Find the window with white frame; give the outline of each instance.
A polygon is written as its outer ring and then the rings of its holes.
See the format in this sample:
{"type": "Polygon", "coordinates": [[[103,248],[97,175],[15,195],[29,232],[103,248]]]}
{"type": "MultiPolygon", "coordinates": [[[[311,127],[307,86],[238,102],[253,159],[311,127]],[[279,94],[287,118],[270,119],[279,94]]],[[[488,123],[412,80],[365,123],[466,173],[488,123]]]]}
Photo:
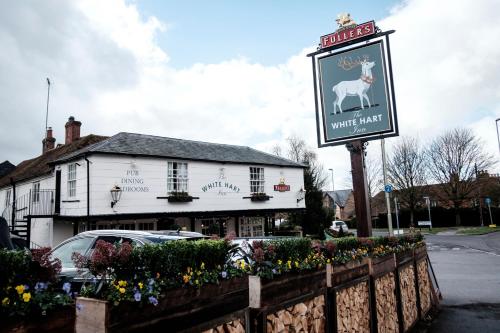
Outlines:
{"type": "Polygon", "coordinates": [[[11,189],[10,189],[6,191],[5,202],[5,208],[9,207],[10,203],[11,193],[11,189]]]}
{"type": "Polygon", "coordinates": [[[265,192],[264,181],[264,168],[260,167],[250,167],[250,192],[253,193],[263,193],[265,192]]]}
{"type": "Polygon", "coordinates": [[[244,217],[246,218],[241,218],[240,222],[239,231],[239,237],[258,237],[264,235],[264,217],[244,217]]]}
{"type": "Polygon", "coordinates": [[[188,167],[187,163],[181,162],[168,162],[167,190],[169,192],[188,192],[188,167]]]}
{"type": "Polygon", "coordinates": [[[32,202],[34,203],[38,203],[40,200],[40,183],[38,182],[34,183],[33,182],[32,195],[32,202]]]}
{"type": "Polygon", "coordinates": [[[68,197],[72,197],[76,196],[77,167],[76,163],[72,163],[68,165],[68,180],[67,184],[68,192],[68,197]]]}

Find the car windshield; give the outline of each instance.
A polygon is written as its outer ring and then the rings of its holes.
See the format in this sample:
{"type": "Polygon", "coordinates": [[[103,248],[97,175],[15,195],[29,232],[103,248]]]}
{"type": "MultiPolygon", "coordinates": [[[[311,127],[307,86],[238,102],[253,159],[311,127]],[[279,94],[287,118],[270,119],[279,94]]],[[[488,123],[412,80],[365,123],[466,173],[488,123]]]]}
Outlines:
{"type": "Polygon", "coordinates": [[[93,242],[94,238],[86,237],[81,237],[83,238],[78,238],[71,240],[55,249],[52,253],[53,258],[58,258],[61,262],[63,268],[75,268],[74,264],[71,258],[73,253],[77,252],[81,254],[85,254],[93,242]]]}
{"type": "Polygon", "coordinates": [[[338,226],[342,226],[345,224],[342,222],[336,222],[336,225],[338,226]]]}

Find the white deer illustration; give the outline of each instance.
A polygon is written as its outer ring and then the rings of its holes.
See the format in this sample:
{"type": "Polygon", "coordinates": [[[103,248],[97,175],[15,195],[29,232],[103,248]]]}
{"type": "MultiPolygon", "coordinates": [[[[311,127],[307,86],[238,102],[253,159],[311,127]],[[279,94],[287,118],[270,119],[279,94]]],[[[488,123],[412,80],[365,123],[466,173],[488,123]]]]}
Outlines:
{"type": "Polygon", "coordinates": [[[340,60],[339,61],[339,66],[347,70],[361,64],[362,69],[360,78],[356,80],[346,81],[342,81],[331,88],[336,95],[336,99],[334,102],[334,114],[337,114],[337,105],[341,114],[342,112],[341,104],[346,96],[358,96],[360,100],[362,109],[364,109],[364,98],[368,103],[368,108],[370,105],[370,101],[366,93],[372,84],[373,80],[371,69],[375,66],[375,62],[368,62],[366,55],[363,61],[358,60],[354,62],[345,58],[340,60]]]}

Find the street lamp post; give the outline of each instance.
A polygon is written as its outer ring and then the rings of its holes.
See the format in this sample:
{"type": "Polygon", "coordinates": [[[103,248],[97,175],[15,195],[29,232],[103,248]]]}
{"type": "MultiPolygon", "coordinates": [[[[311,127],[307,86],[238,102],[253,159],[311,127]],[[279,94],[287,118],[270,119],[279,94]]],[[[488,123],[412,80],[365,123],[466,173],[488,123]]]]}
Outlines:
{"type": "Polygon", "coordinates": [[[331,172],[332,191],[332,196],[334,212],[334,220],[336,220],[336,208],[334,195],[334,178],[333,169],[331,168],[327,169],[331,172]]]}
{"type": "Polygon", "coordinates": [[[497,117],[496,122],[497,137],[499,148],[499,153],[500,151],[500,137],[499,132],[498,123],[500,120],[500,118],[498,118],[497,117]]]}

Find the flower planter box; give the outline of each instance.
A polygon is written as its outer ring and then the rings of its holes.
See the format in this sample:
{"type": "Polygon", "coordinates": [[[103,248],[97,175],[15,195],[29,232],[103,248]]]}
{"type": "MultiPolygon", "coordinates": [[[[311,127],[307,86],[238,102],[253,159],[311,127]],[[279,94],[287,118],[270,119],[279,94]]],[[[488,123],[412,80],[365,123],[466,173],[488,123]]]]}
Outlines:
{"type": "Polygon", "coordinates": [[[251,328],[251,332],[279,332],[283,331],[298,332],[325,332],[327,327],[326,310],[326,271],[323,269],[318,271],[287,274],[271,280],[263,279],[257,276],[250,276],[249,280],[251,328]]]}
{"type": "Polygon", "coordinates": [[[190,196],[168,196],[167,201],[170,203],[179,203],[192,202],[194,197],[190,196]]]}
{"type": "Polygon", "coordinates": [[[33,316],[17,319],[8,319],[0,325],[0,332],[33,333],[55,332],[62,333],[69,333],[74,331],[75,319],[75,313],[74,306],[67,306],[53,310],[45,316],[33,316]]]}
{"type": "Polygon", "coordinates": [[[329,308],[331,321],[331,331],[337,332],[370,332],[371,328],[371,323],[370,284],[369,274],[370,266],[369,258],[364,258],[360,261],[353,261],[346,264],[336,265],[328,265],[327,270],[328,295],[330,306],[329,308]]]}
{"type": "MultiPolygon", "coordinates": [[[[220,285],[204,285],[200,289],[188,288],[179,288],[168,290],[162,295],[157,306],[146,305],[141,308],[138,304],[130,302],[111,307],[106,301],[92,300],[95,305],[90,306],[82,302],[89,302],[88,299],[79,298],[77,304],[83,304],[81,310],[77,310],[77,328],[85,326],[79,324],[80,318],[85,323],[94,320],[97,315],[91,314],[95,311],[84,314],[86,308],[90,309],[99,306],[101,315],[98,319],[106,324],[92,329],[96,332],[119,332],[162,331],[202,331],[211,327],[215,328],[230,322],[235,322],[234,327],[245,327],[246,317],[246,309],[248,305],[248,281],[247,277],[221,281],[220,285]]],[[[77,333],[86,331],[76,329],[77,333]]]]}
{"type": "Polygon", "coordinates": [[[254,195],[256,196],[251,196],[250,198],[252,202],[259,202],[268,201],[271,197],[268,195],[254,195]]]}
{"type": "Polygon", "coordinates": [[[410,331],[417,322],[419,318],[419,305],[417,282],[417,278],[414,259],[415,258],[413,249],[407,251],[401,252],[396,254],[396,262],[397,266],[396,275],[399,298],[399,310],[401,315],[400,328],[401,333],[410,331]]]}
{"type": "Polygon", "coordinates": [[[394,254],[390,254],[382,257],[371,258],[370,263],[370,274],[372,279],[373,301],[372,319],[373,325],[377,327],[377,332],[399,332],[401,319],[401,314],[398,309],[398,291],[395,271],[396,267],[396,259],[394,254]]]}

